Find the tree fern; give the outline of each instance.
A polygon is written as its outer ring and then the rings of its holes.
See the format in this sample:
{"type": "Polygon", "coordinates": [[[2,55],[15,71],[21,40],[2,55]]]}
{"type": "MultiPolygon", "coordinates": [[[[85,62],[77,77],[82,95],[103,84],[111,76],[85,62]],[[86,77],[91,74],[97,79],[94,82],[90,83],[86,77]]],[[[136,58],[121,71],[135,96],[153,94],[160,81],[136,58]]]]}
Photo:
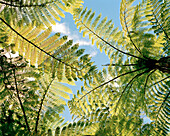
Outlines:
{"type": "MultiPolygon", "coordinates": [[[[88,88],[88,91],[83,94],[79,98],[77,103],[81,102],[86,96],[89,102],[87,95],[92,95],[92,93],[98,93],[100,88],[117,79],[118,84],[120,85],[119,89],[121,90],[118,97],[115,100],[114,104],[116,108],[115,111],[119,106],[126,105],[125,107],[128,107],[129,103],[134,103],[138,100],[139,107],[141,107],[150,117],[149,113],[153,115],[153,110],[149,110],[151,105],[153,105],[153,102],[156,103],[156,99],[160,99],[160,110],[158,107],[154,110],[157,111],[157,115],[153,116],[153,118],[158,118],[156,117],[161,116],[160,124],[156,121],[154,121],[156,126],[164,131],[165,135],[169,130],[168,111],[163,111],[163,117],[160,111],[166,100],[168,104],[169,93],[167,90],[169,87],[165,79],[168,79],[169,69],[169,57],[167,56],[162,57],[161,54],[165,54],[165,46],[167,49],[168,39],[164,40],[164,34],[156,35],[151,31],[154,27],[151,29],[146,27],[147,24],[152,25],[147,22],[148,18],[146,14],[146,9],[144,10],[146,3],[144,2],[136,6],[131,6],[134,1],[122,0],[121,4],[120,13],[120,18],[123,31],[120,36],[121,40],[113,33],[113,35],[105,36],[109,30],[111,32],[109,28],[114,28],[110,24],[111,21],[106,22],[107,19],[105,18],[97,25],[101,15],[93,19],[94,13],[91,13],[91,10],[87,11],[87,9],[75,9],[74,19],[76,24],[80,31],[84,31],[83,34],[89,34],[90,40],[92,37],[92,44],[95,38],[97,40],[96,45],[102,49],[110,46],[111,48],[108,53],[110,58],[110,64],[107,64],[109,73],[113,79],[103,82],[102,80],[99,86],[96,85],[91,88],[88,88]],[[163,89],[163,85],[160,90],[160,88],[155,87],[158,93],[154,94],[155,90],[151,90],[146,86],[155,86],[154,81],[160,84],[162,83],[167,87],[163,89]],[[118,58],[114,56],[120,54],[118,58]],[[112,74],[115,70],[116,75],[112,74]],[[162,64],[166,64],[166,68],[162,64]],[[126,102],[124,98],[128,98],[126,102]],[[124,58],[123,55],[128,55],[124,58]],[[111,66],[116,66],[112,69],[111,66]],[[125,74],[128,77],[124,78],[125,74]],[[111,49],[113,54],[110,53],[111,49]],[[94,20],[92,24],[91,20],[94,20]],[[119,64],[123,61],[123,64],[119,64]],[[148,96],[145,94],[151,94],[148,96]],[[151,97],[153,98],[151,103],[151,97]],[[111,37],[113,39],[108,39],[111,37]],[[141,89],[141,84],[143,86],[141,89]],[[164,70],[161,68],[165,68],[164,70]]],[[[87,109],[81,106],[79,106],[83,109],[87,109]]],[[[112,30],[115,32],[116,28],[112,30]]],[[[104,90],[107,91],[107,89],[104,90]]]]}
{"type": "Polygon", "coordinates": [[[169,13],[169,0],[144,0],[137,5],[133,4],[134,0],[122,0],[120,8],[120,20],[122,27],[122,32],[115,28],[111,20],[107,20],[107,17],[101,20],[101,13],[97,17],[92,9],[82,8],[80,4],[84,1],[72,0],[58,0],[56,1],[1,1],[0,4],[1,9],[0,13],[1,25],[0,30],[1,34],[0,39],[0,47],[6,50],[4,53],[1,49],[0,64],[0,76],[1,110],[3,113],[0,119],[4,124],[0,126],[1,129],[5,128],[6,123],[11,125],[9,132],[1,131],[9,134],[13,131],[18,135],[29,135],[33,134],[40,135],[52,135],[55,129],[55,135],[159,135],[167,135],[169,132],[169,69],[169,13]],[[78,44],[72,45],[72,40],[67,41],[67,36],[60,37],[60,33],[50,36],[52,29],[50,24],[55,24],[54,18],[60,20],[59,16],[64,17],[64,11],[71,13],[80,32],[83,32],[83,36],[88,35],[93,44],[96,44],[100,51],[104,50],[111,62],[102,65],[106,67],[102,71],[98,71],[91,61],[89,55],[83,55],[84,49],[78,49],[78,44]],[[79,120],[78,122],[63,124],[64,118],[59,115],[64,110],[65,100],[70,99],[69,95],[73,92],[61,83],[67,83],[73,85],[77,79],[84,80],[84,84],[68,103],[74,121],[79,120]],[[143,112],[151,121],[152,123],[142,124],[141,116],[143,112]],[[23,56],[14,58],[6,57],[6,53],[10,54],[16,52],[23,56]],[[8,123],[7,117],[15,123],[13,124],[8,123]],[[5,114],[4,110],[9,110],[5,114]]]}

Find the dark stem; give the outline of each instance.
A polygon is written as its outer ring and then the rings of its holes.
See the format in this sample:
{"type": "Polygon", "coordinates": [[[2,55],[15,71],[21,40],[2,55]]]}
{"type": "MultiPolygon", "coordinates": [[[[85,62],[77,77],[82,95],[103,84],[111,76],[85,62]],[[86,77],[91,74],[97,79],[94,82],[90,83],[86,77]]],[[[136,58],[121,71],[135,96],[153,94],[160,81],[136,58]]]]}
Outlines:
{"type": "Polygon", "coordinates": [[[32,42],[28,40],[28,39],[24,37],[14,29],[6,22],[1,18],[0,19],[1,21],[5,23],[8,27],[18,35],[28,42],[29,43],[33,45],[35,47],[49,56],[64,64],[67,66],[71,67],[71,68],[76,70],[79,71],[77,68],[73,67],[70,65],[62,61],[62,60],[55,57],[49,53],[45,51],[36,45],[32,42]]]}
{"type": "Polygon", "coordinates": [[[28,5],[17,5],[19,4],[16,5],[9,3],[1,1],[0,2],[0,3],[6,5],[14,7],[21,7],[19,8],[26,7],[42,7],[46,6],[46,5],[51,3],[55,1],[43,3],[38,5],[39,4],[35,5],[37,4],[33,5],[29,4],[31,5],[26,4],[28,5]]]}
{"type": "Polygon", "coordinates": [[[130,83],[134,81],[135,78],[137,78],[145,73],[149,71],[148,69],[146,70],[145,71],[134,76],[130,81],[125,87],[121,94],[121,96],[120,96],[118,101],[116,105],[115,112],[116,112],[120,101],[123,95],[130,83]]]}
{"type": "Polygon", "coordinates": [[[145,67],[132,71],[122,74],[106,82],[105,82],[91,90],[81,97],[77,102],[78,102],[83,98],[92,92],[101,87],[109,83],[110,82],[114,81],[116,79],[125,75],[139,71],[146,68],[147,67],[145,67]]]}
{"type": "Polygon", "coordinates": [[[158,81],[153,84],[149,86],[149,88],[165,80],[169,78],[170,78],[170,76],[166,76],[168,77],[161,79],[163,80],[158,81]]]}
{"type": "Polygon", "coordinates": [[[30,128],[28,123],[26,114],[21,100],[19,95],[19,91],[17,86],[17,82],[15,72],[15,68],[13,71],[15,83],[17,93],[17,97],[18,99],[23,113],[26,125],[29,132],[30,132],[30,128]]]}
{"type": "Polygon", "coordinates": [[[86,28],[87,29],[97,37],[110,46],[116,50],[122,53],[130,56],[133,57],[140,59],[144,60],[146,60],[142,58],[129,53],[123,51],[115,47],[101,37],[94,32],[89,28],[81,21],[81,22],[86,28]]]}
{"type": "Polygon", "coordinates": [[[155,65],[156,65],[156,66],[161,72],[170,74],[170,56],[166,56],[168,57],[163,57],[159,59],[155,65]]]}
{"type": "Polygon", "coordinates": [[[136,66],[138,64],[127,64],[123,65],[113,64],[106,64],[101,66],[117,66],[121,67],[126,66],[136,66]]]}
{"type": "Polygon", "coordinates": [[[35,127],[35,134],[37,134],[37,130],[39,121],[40,113],[42,109],[43,103],[45,99],[45,97],[47,94],[48,90],[50,87],[55,78],[54,77],[52,81],[51,81],[47,87],[47,88],[44,93],[43,98],[41,100],[40,106],[38,111],[37,116],[35,127]]]}

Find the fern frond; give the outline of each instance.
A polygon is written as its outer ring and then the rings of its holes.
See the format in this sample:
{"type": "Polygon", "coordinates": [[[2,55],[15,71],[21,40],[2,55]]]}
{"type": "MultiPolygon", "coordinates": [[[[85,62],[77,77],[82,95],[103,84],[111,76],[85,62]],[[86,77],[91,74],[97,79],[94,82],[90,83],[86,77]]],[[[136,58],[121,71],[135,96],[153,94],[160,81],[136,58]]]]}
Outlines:
{"type": "MultiPolygon", "coordinates": [[[[49,56],[57,60],[62,63],[64,63],[64,64],[69,66],[72,67],[72,66],[67,64],[60,59],[55,57],[54,56],[50,54],[54,48],[56,48],[65,42],[66,42],[67,38],[67,36],[65,36],[62,38],[58,40],[58,39],[52,42],[54,43],[50,46],[49,47],[49,43],[46,41],[50,41],[48,40],[43,40],[45,41],[47,45],[46,44],[43,50],[40,46],[41,45],[36,45],[31,41],[27,39],[27,37],[32,40],[36,40],[35,37],[37,35],[38,35],[41,30],[42,29],[37,28],[33,28],[31,32],[27,34],[26,35],[25,37],[20,34],[19,32],[14,29],[1,18],[1,19],[10,29],[9,28],[10,33],[16,32],[14,33],[17,34],[13,36],[13,38],[12,37],[10,41],[11,43],[13,39],[14,41],[15,43],[19,43],[20,44],[15,46],[20,46],[20,52],[19,50],[18,52],[20,53],[21,50],[22,54],[23,52],[24,57],[26,57],[29,62],[29,60],[33,60],[35,61],[31,61],[31,65],[35,65],[38,60],[38,55],[37,51],[38,53],[39,51],[43,53],[46,58],[45,54],[46,55],[49,56]],[[16,40],[21,40],[19,41],[21,42],[15,42],[15,36],[16,38],[17,36],[16,40]],[[31,49],[33,48],[33,52],[34,54],[32,55],[31,49]],[[18,39],[18,35],[21,38],[19,39],[18,39]],[[26,46],[22,46],[25,44],[26,44],[26,46]],[[35,56],[36,54],[37,53],[37,56],[35,56]],[[58,43],[55,42],[59,41],[58,42],[58,43]],[[34,34],[36,33],[36,35],[34,34]],[[35,58],[32,58],[33,57],[35,58]]],[[[48,34],[46,35],[50,35],[49,34],[50,31],[49,31],[48,29],[45,33],[47,32],[48,34]]],[[[40,57],[41,55],[40,60],[42,60],[42,55],[41,53],[40,57]]],[[[45,35],[43,34],[41,35],[39,36],[41,36],[45,35]]],[[[9,41],[8,39],[8,43],[9,45],[9,41]]],[[[49,29],[51,29],[50,27],[49,29]]],[[[16,48],[18,49],[18,47],[16,48]]],[[[41,61],[40,63],[42,63],[41,61]]]]}
{"type": "MultiPolygon", "coordinates": [[[[43,32],[40,31],[42,30],[41,29],[33,27],[31,31],[27,31],[30,33],[28,33],[23,29],[19,30],[21,29],[17,28],[18,32],[5,22],[6,24],[10,29],[7,29],[7,32],[11,33],[15,32],[16,36],[15,34],[11,39],[10,42],[14,42],[16,44],[13,50],[20,53],[21,54],[29,61],[31,65],[35,65],[39,66],[45,59],[45,62],[50,59],[53,58],[53,59],[59,61],[58,65],[59,67],[57,71],[58,71],[58,79],[62,81],[62,77],[65,66],[67,66],[71,68],[71,74],[69,75],[73,75],[75,80],[76,79],[75,74],[72,73],[78,72],[79,79],[80,77],[81,79],[80,75],[83,76],[89,71],[92,64],[88,58],[88,61],[82,59],[80,63],[78,63],[78,58],[83,54],[84,50],[85,49],[75,50],[79,47],[76,45],[72,47],[71,47],[73,42],[72,41],[72,40],[67,41],[67,36],[63,36],[62,38],[59,38],[59,33],[58,33],[53,36],[49,37],[51,31],[51,27],[43,32]],[[26,37],[23,36],[19,33],[21,31],[25,36],[26,37]],[[38,43],[39,44],[34,44],[34,42],[38,43]],[[30,39],[32,40],[30,42],[29,38],[30,39]],[[40,32],[42,33],[40,34],[38,33],[40,32]],[[29,39],[26,38],[28,37],[29,39]],[[72,48],[75,47],[77,48],[72,48]]],[[[69,80],[72,80],[70,79],[72,78],[67,75],[66,75],[69,80]]],[[[9,43],[9,39],[7,43],[8,45],[9,43]]]]}
{"type": "MultiPolygon", "coordinates": [[[[135,58],[138,58],[143,59],[130,53],[124,51],[118,48],[117,49],[117,44],[122,42],[123,37],[123,33],[121,31],[117,31],[117,29],[113,29],[114,24],[113,26],[112,20],[107,21],[107,17],[106,17],[102,20],[99,23],[99,21],[101,17],[101,13],[95,20],[94,17],[94,13],[91,13],[91,10],[87,11],[87,8],[84,9],[84,11],[81,7],[80,9],[77,9],[74,11],[74,15],[73,19],[75,20],[75,23],[79,29],[80,32],[84,31],[83,32],[83,36],[86,36],[84,35],[89,34],[89,39],[92,39],[92,43],[93,45],[96,41],[96,46],[101,50],[99,51],[105,50],[105,52],[111,54],[115,53],[115,49],[118,52],[122,53],[135,58]],[[94,22],[90,21],[94,19],[94,22]]],[[[111,56],[110,54],[109,56],[111,56]]],[[[121,47],[122,49],[122,46],[121,47]]]]}
{"type": "Polygon", "coordinates": [[[5,5],[5,7],[1,13],[1,17],[11,25],[19,25],[19,26],[24,23],[28,24],[35,21],[37,26],[41,25],[42,23],[46,26],[43,27],[50,27],[51,24],[55,25],[56,24],[53,18],[53,16],[56,20],[60,21],[60,15],[61,17],[65,17],[65,16],[63,12],[64,11],[72,13],[72,9],[82,6],[83,1],[73,0],[65,1],[59,0],[41,1],[24,1],[20,0],[22,1],[11,2],[5,1],[1,1],[0,3],[3,5],[5,5]]]}
{"type": "Polygon", "coordinates": [[[95,124],[88,122],[79,121],[77,122],[71,123],[67,125],[62,128],[63,127],[57,127],[55,133],[56,136],[69,135],[69,136],[74,135],[80,136],[87,135],[94,135],[95,133],[95,124]]]}
{"type": "MultiPolygon", "coordinates": [[[[90,95],[86,95],[88,91],[92,90],[91,89],[96,87],[96,86],[101,84],[101,82],[104,82],[106,77],[107,77],[107,73],[105,77],[101,72],[98,73],[94,73],[93,77],[97,77],[92,80],[93,79],[87,79],[90,81],[84,83],[84,87],[82,87],[80,91],[77,91],[77,98],[75,95],[72,101],[69,101],[69,107],[71,112],[73,116],[73,119],[80,118],[80,120],[84,120],[88,119],[91,122],[97,122],[100,120],[102,120],[110,117],[115,112],[112,112],[114,108],[115,105],[113,104],[114,100],[112,95],[112,82],[110,82],[110,84],[97,88],[95,92],[91,92],[90,95]],[[85,95],[87,97],[82,97],[85,95]],[[82,98],[81,100],[79,99],[82,98]]],[[[115,95],[118,93],[117,90],[114,90],[115,91],[115,95]]],[[[105,70],[102,71],[105,73],[105,70]]],[[[113,87],[115,89],[114,86],[113,87]]]]}
{"type": "Polygon", "coordinates": [[[161,1],[156,0],[152,1],[153,0],[148,0],[147,3],[147,7],[150,12],[148,12],[146,13],[146,17],[148,17],[148,21],[150,21],[152,25],[152,29],[154,30],[154,34],[155,33],[158,35],[162,33],[164,33],[166,39],[169,41],[170,39],[169,34],[170,36],[169,27],[169,1],[167,0],[159,0],[161,1]]]}
{"type": "MultiPolygon", "coordinates": [[[[65,99],[70,99],[69,95],[73,93],[69,88],[61,83],[60,82],[67,83],[73,86],[74,82],[72,81],[68,81],[67,77],[63,76],[61,81],[59,82],[57,76],[58,74],[56,70],[58,66],[58,63],[55,64],[56,60],[45,62],[44,61],[44,65],[41,65],[42,69],[40,67],[37,74],[35,71],[29,71],[33,69],[26,66],[26,62],[22,60],[21,61],[20,57],[17,63],[17,58],[14,62],[13,59],[8,59],[3,54],[0,58],[0,64],[1,62],[0,68],[1,72],[0,76],[3,82],[0,82],[1,89],[1,93],[3,98],[3,103],[6,99],[10,104],[12,109],[14,108],[19,115],[22,115],[22,112],[20,110],[15,91],[17,90],[18,90],[24,108],[28,121],[29,130],[35,129],[35,134],[45,134],[48,128],[53,129],[58,126],[63,127],[60,124],[65,120],[59,115],[64,109],[64,105],[66,105],[65,99]],[[16,76],[15,78],[11,75],[14,69],[16,69],[16,76]],[[16,90],[14,86],[14,78],[17,85],[16,90]],[[42,131],[39,131],[38,127],[42,129],[42,131]],[[37,122],[34,125],[34,119],[37,122]],[[13,64],[10,62],[12,60],[13,64]],[[21,62],[23,61],[23,65],[21,62]],[[27,67],[24,69],[22,68],[27,67]]],[[[78,45],[71,47],[67,47],[66,52],[76,56],[78,57],[82,55],[82,52],[77,54],[78,45]]],[[[84,62],[83,58],[81,61],[84,62]]],[[[85,60],[88,62],[90,61],[85,60]]]]}
{"type": "Polygon", "coordinates": [[[140,52],[141,56],[142,54],[140,50],[136,45],[134,42],[134,40],[132,38],[130,31],[134,31],[133,30],[135,31],[136,28],[138,23],[139,23],[139,16],[140,18],[138,11],[139,13],[138,9],[138,5],[136,8],[136,9],[132,6],[131,6],[134,1],[132,0],[123,0],[121,1],[120,12],[120,21],[122,26],[123,32],[124,30],[124,35],[128,38],[127,41],[127,42],[131,42],[134,47],[139,54],[140,52]],[[132,20],[133,15],[134,17],[132,20]],[[133,28],[134,26],[135,28],[135,29],[133,28]]]}
{"type": "MultiPolygon", "coordinates": [[[[126,46],[133,47],[135,47],[138,52],[145,57],[147,57],[150,52],[150,54],[154,54],[156,53],[154,50],[151,52],[150,48],[154,48],[153,49],[157,48],[157,46],[156,42],[158,37],[158,33],[155,32],[154,25],[154,20],[152,23],[152,21],[154,17],[153,11],[151,7],[150,1],[144,1],[135,6],[128,5],[130,4],[129,0],[123,0],[121,4],[120,13],[120,17],[121,23],[123,30],[125,33],[126,41],[129,42],[130,45],[126,46]],[[155,41],[155,43],[145,44],[150,42],[152,42],[150,41],[155,41]],[[145,41],[144,40],[148,42],[141,43],[141,41],[145,41]],[[153,30],[154,32],[156,34],[153,34],[153,30]],[[146,47],[149,45],[151,47],[146,47]]],[[[165,36],[165,34],[160,32],[159,35],[160,35],[159,38],[162,38],[162,41],[159,43],[161,48],[158,49],[162,52],[160,53],[164,52],[164,51],[166,47],[166,52],[168,47],[169,49],[169,42],[168,38],[166,42],[165,38],[163,41],[163,39],[165,36]]],[[[159,56],[158,58],[160,58],[160,57],[158,53],[156,56],[159,56]]],[[[159,4],[162,3],[160,0],[159,4]]],[[[167,4],[166,2],[163,4],[167,4]]]]}
{"type": "Polygon", "coordinates": [[[163,131],[162,134],[165,135],[169,132],[170,125],[169,118],[169,90],[168,92],[169,88],[168,79],[167,81],[163,80],[165,81],[159,82],[159,83],[155,85],[150,88],[150,94],[149,92],[148,97],[150,97],[150,104],[149,102],[150,109],[151,109],[155,112],[150,113],[149,117],[153,120],[155,121],[155,126],[158,128],[156,132],[155,130],[155,133],[159,133],[159,132],[163,131]],[[155,103],[154,104],[154,105],[151,104],[155,103]]]}

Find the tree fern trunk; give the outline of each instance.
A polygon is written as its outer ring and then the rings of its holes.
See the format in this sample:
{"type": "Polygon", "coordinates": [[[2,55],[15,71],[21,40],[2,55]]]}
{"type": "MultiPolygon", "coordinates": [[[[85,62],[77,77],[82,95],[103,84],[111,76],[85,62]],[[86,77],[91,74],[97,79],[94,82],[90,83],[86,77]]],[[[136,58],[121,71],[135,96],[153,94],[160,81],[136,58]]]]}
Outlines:
{"type": "Polygon", "coordinates": [[[158,60],[158,62],[156,64],[157,68],[164,73],[166,73],[170,74],[170,56],[166,56],[168,57],[164,57],[158,60]]]}

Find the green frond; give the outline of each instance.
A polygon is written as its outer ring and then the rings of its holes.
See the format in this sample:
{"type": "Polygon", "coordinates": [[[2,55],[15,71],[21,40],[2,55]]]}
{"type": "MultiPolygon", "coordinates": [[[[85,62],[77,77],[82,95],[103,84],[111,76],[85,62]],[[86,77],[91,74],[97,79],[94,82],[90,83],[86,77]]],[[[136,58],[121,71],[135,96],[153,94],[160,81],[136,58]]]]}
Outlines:
{"type": "Polygon", "coordinates": [[[46,27],[50,27],[51,24],[55,25],[56,24],[53,18],[53,16],[56,20],[60,21],[60,17],[65,17],[65,15],[63,11],[69,12],[71,13],[73,8],[78,8],[81,6],[82,6],[83,1],[71,0],[67,1],[56,0],[44,1],[39,1],[35,0],[37,1],[23,1],[11,2],[11,3],[7,1],[1,2],[2,5],[5,5],[5,7],[1,13],[0,16],[6,20],[10,25],[21,25],[24,23],[28,24],[35,21],[37,26],[41,25],[43,23],[46,27]]]}
{"type": "Polygon", "coordinates": [[[58,127],[56,129],[55,134],[56,136],[69,135],[69,136],[72,135],[82,136],[85,135],[94,135],[95,133],[95,124],[89,122],[85,122],[79,121],[77,122],[71,123],[66,126],[62,127],[64,128],[58,127]]]}
{"type": "MultiPolygon", "coordinates": [[[[63,12],[61,11],[57,5],[57,3],[56,5],[55,3],[51,5],[52,7],[58,14],[59,15],[64,18],[65,16],[63,12]]],[[[62,5],[61,3],[60,7],[62,5]]]]}
{"type": "Polygon", "coordinates": [[[34,132],[37,135],[53,135],[54,130],[56,135],[131,135],[133,136],[142,135],[164,136],[169,134],[170,129],[169,114],[170,116],[169,67],[169,14],[169,0],[144,0],[137,5],[134,5],[135,0],[122,0],[120,8],[120,20],[122,27],[122,31],[114,27],[112,20],[108,20],[107,17],[101,19],[101,14],[97,15],[91,10],[82,7],[82,0],[19,1],[1,1],[0,4],[5,6],[0,14],[0,34],[0,62],[0,110],[2,113],[0,120],[6,121],[0,127],[8,130],[10,135],[34,135],[28,131],[34,132]],[[102,65],[107,67],[100,71],[96,70],[96,66],[91,61],[91,57],[87,54],[83,54],[85,49],[80,49],[78,44],[73,45],[73,40],[67,40],[67,36],[62,36],[58,33],[51,35],[52,29],[51,24],[55,25],[55,19],[60,20],[60,17],[65,17],[64,12],[70,12],[73,16],[76,25],[79,30],[84,36],[88,35],[90,40],[102,51],[109,56],[110,64],[102,65]],[[74,123],[64,123],[64,118],[60,115],[63,111],[67,101],[72,117],[74,123]],[[67,85],[74,85],[78,79],[85,82],[75,95],[67,85]],[[6,124],[11,125],[7,119],[12,119],[16,123],[9,128],[6,124]],[[11,53],[17,52],[22,56],[15,57],[11,57],[11,53]],[[12,130],[11,128],[16,128],[19,122],[18,132],[12,130]],[[71,94],[74,97],[70,100],[71,94]],[[147,118],[148,122],[143,118],[147,118]]]}
{"type": "MultiPolygon", "coordinates": [[[[154,17],[156,17],[153,12],[155,10],[151,3],[152,3],[156,2],[158,5],[160,4],[164,8],[165,6],[162,5],[167,4],[167,2],[164,3],[162,1],[159,1],[158,4],[155,0],[154,2],[149,0],[150,1],[143,1],[137,5],[132,7],[130,3],[134,1],[124,0],[122,0],[120,10],[120,19],[125,38],[124,39],[129,45],[126,44],[126,47],[134,48],[137,50],[132,52],[134,52],[133,54],[137,52],[144,55],[144,56],[148,56],[149,53],[152,57],[155,55],[151,55],[156,53],[154,49],[157,48],[157,44],[155,39],[157,39],[159,34],[159,38],[164,38],[164,37],[168,39],[166,41],[162,39],[161,45],[161,49],[159,46],[159,48],[161,51],[160,53],[156,54],[157,58],[160,58],[160,54],[164,52],[165,48],[168,48],[168,42],[169,40],[167,31],[167,32],[162,30],[162,32],[157,32],[154,30],[158,28],[155,27],[155,23],[159,29],[163,29],[163,28],[160,24],[163,22],[158,22],[157,18],[154,17]],[[155,36],[155,38],[154,40],[150,37],[146,37],[149,35],[155,36]],[[150,40],[151,41],[155,41],[155,43],[149,44],[150,40]],[[143,41],[146,40],[146,42],[141,44],[141,41],[143,41]],[[150,47],[146,47],[146,44],[147,42],[150,47]],[[161,4],[159,3],[163,3],[164,4],[161,4]],[[152,20],[156,19],[155,20],[155,21],[152,20]],[[164,32],[166,33],[161,33],[164,32]]],[[[160,15],[161,17],[161,13],[157,15],[160,15]]]]}
{"type": "Polygon", "coordinates": [[[54,50],[60,50],[60,53],[65,50],[61,50],[60,46],[70,46],[72,45],[72,41],[67,41],[67,36],[63,36],[61,39],[59,32],[52,36],[50,36],[52,29],[51,27],[50,27],[44,31],[41,30],[41,28],[33,26],[30,25],[28,28],[24,26],[23,28],[24,29],[16,28],[15,32],[12,30],[8,29],[7,28],[6,33],[9,33],[11,35],[5,43],[8,44],[16,43],[15,44],[14,48],[13,46],[13,51],[15,52],[19,52],[19,54],[23,55],[30,63],[32,65],[38,65],[42,63],[43,62],[43,58],[47,58],[51,53],[51,56],[54,52],[54,50]],[[25,39],[23,39],[24,36],[25,39]],[[25,40],[26,38],[27,40],[27,41],[25,40]],[[65,44],[67,45],[62,45],[65,44]],[[21,36],[22,34],[22,37],[21,36]]]}
{"type": "Polygon", "coordinates": [[[167,0],[162,1],[164,0],[157,1],[159,0],[153,0],[155,1],[148,0],[147,3],[147,5],[150,11],[150,13],[148,13],[147,12],[146,17],[150,17],[148,19],[148,21],[150,21],[152,25],[152,28],[156,34],[164,33],[165,37],[166,38],[168,39],[166,40],[170,40],[169,35],[170,34],[169,31],[169,18],[168,20],[169,16],[169,1],[167,0]]]}
{"type": "Polygon", "coordinates": [[[106,41],[111,43],[114,41],[115,41],[113,45],[113,46],[116,45],[118,40],[116,39],[121,39],[122,37],[122,35],[120,34],[119,36],[115,37],[115,36],[117,33],[122,33],[119,31],[120,32],[116,31],[119,29],[113,29],[114,25],[112,22],[112,20],[107,21],[107,17],[103,18],[105,19],[100,20],[101,18],[101,14],[99,14],[96,18],[95,16],[95,12],[92,12],[92,10],[87,10],[87,8],[86,7],[83,11],[83,8],[78,9],[74,10],[73,18],[75,21],[75,23],[80,32],[84,31],[83,32],[83,36],[88,35],[89,35],[89,39],[93,42],[91,43],[94,44],[96,43],[96,46],[101,50],[99,51],[105,50],[105,51],[107,54],[109,50],[111,54],[116,51],[108,45],[103,42],[100,38],[104,39],[106,41]],[[103,45],[104,43],[104,47],[103,45]]]}
{"type": "Polygon", "coordinates": [[[162,130],[164,135],[166,135],[169,130],[170,125],[168,124],[170,124],[169,119],[169,97],[170,99],[169,94],[169,92],[165,91],[169,89],[169,86],[168,81],[163,81],[159,83],[154,86],[151,87],[149,92],[148,96],[150,99],[149,106],[150,104],[150,109],[151,109],[155,112],[150,113],[149,117],[156,122],[155,123],[155,124],[158,129],[156,132],[157,133],[161,131],[162,130]],[[154,102],[154,106],[153,104],[154,102]]]}
{"type": "MultiPolygon", "coordinates": [[[[79,101],[76,101],[75,97],[70,101],[69,102],[69,107],[71,112],[74,116],[72,117],[80,118],[81,121],[86,120],[95,124],[95,123],[100,122],[97,126],[98,126],[95,132],[96,135],[101,135],[101,136],[106,134],[111,135],[115,135],[115,136],[121,133],[121,134],[128,135],[132,135],[139,134],[140,132],[138,128],[142,127],[142,119],[138,116],[141,114],[136,111],[136,113],[133,113],[133,117],[128,114],[129,113],[131,113],[132,107],[130,109],[128,113],[128,109],[126,112],[121,110],[121,114],[115,115],[115,113],[111,111],[115,108],[114,107],[116,91],[114,89],[114,98],[112,92],[113,88],[112,86],[110,92],[109,90],[109,86],[107,86],[107,93],[105,87],[104,89],[104,87],[99,90],[96,90],[96,92],[86,96],[86,98],[79,101]],[[101,90],[105,90],[105,91],[99,91],[101,90]],[[127,114],[122,114],[124,113],[126,113],[127,114]],[[138,124],[135,123],[138,122],[138,124]]],[[[79,98],[84,94],[84,90],[86,92],[82,86],[82,90],[77,92],[77,98],[79,98]]]]}
{"type": "MultiPolygon", "coordinates": [[[[108,98],[107,95],[107,93],[103,94],[103,91],[105,87],[104,87],[100,89],[95,91],[95,93],[91,93],[91,94],[85,97],[81,100],[80,101],[76,101],[74,97],[71,102],[70,100],[69,102],[69,106],[71,113],[75,116],[73,117],[84,119],[94,120],[98,121],[98,117],[102,117],[95,112],[97,112],[97,110],[101,110],[99,109],[103,107],[107,108],[103,104],[105,104],[109,103],[109,101],[108,99],[104,100],[103,98],[108,98]],[[95,113],[97,114],[96,115],[96,116],[90,119],[91,113],[95,113]],[[103,105],[102,107],[98,106],[100,105],[103,105]],[[97,105],[97,106],[94,105],[98,104],[97,105]],[[97,98],[99,99],[94,99],[97,98]],[[94,106],[96,107],[93,107],[94,106]]],[[[84,83],[84,87],[81,87],[81,90],[77,91],[77,100],[87,93],[90,90],[104,81],[105,77],[103,77],[103,75],[99,73],[94,73],[96,74],[92,76],[97,78],[95,79],[97,80],[89,80],[89,85],[86,80],[84,83]]]]}
{"type": "MultiPolygon", "coordinates": [[[[48,32],[50,32],[51,33],[51,29],[47,29],[47,31],[45,31],[44,33],[42,33],[42,37],[44,37],[42,38],[43,41],[41,43],[39,41],[40,47],[44,49],[47,45],[50,45],[53,44],[54,41],[60,37],[60,33],[56,33],[56,34],[54,34],[54,35],[48,38],[46,38],[47,37],[47,35],[49,36],[49,33],[48,32]],[[46,35],[45,37],[44,35],[46,35]],[[45,34],[43,35],[43,34],[45,34]],[[45,38],[43,39],[43,38],[45,38]],[[47,32],[47,33],[46,32],[47,32]],[[47,35],[46,34],[47,34],[47,35]],[[45,40],[44,40],[45,39],[45,40]]],[[[38,42],[38,40],[37,40],[39,37],[38,37],[35,39],[35,42],[37,41],[38,42]]],[[[41,38],[41,35],[40,35],[40,38],[41,38]]]]}
{"type": "Polygon", "coordinates": [[[50,23],[46,17],[46,16],[43,15],[42,11],[38,8],[36,9],[35,10],[35,11],[40,19],[42,23],[43,22],[44,23],[46,27],[50,27],[50,23]]]}
{"type": "MultiPolygon", "coordinates": [[[[54,50],[66,42],[67,38],[67,36],[63,36],[62,38],[55,40],[57,41],[53,41],[53,43],[49,46],[48,46],[45,48],[43,49],[47,52],[50,52],[54,50]]],[[[70,41],[69,41],[65,44],[71,45],[72,43],[71,39],[70,41]]]]}

